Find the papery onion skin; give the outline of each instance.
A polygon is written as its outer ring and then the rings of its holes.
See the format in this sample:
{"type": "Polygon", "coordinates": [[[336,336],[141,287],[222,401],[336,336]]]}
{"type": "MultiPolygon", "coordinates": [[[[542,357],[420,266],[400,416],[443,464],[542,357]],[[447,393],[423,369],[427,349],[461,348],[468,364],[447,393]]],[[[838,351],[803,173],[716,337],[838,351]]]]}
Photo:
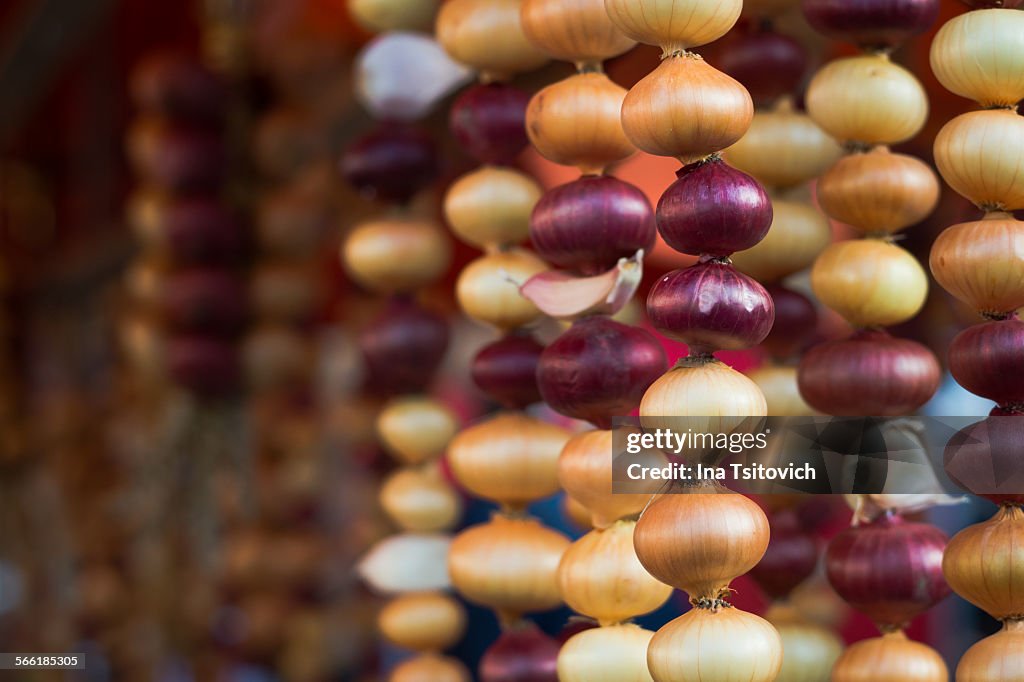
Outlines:
{"type": "Polygon", "coordinates": [[[1014,111],[1003,109],[967,112],[949,121],[937,134],[934,145],[935,163],[941,175],[954,190],[985,210],[997,210],[1012,211],[1024,208],[1024,187],[1018,180],[1024,173],[1024,119],[1014,111]]]}
{"type": "Polygon", "coordinates": [[[736,268],[764,283],[777,282],[786,277],[809,267],[832,240],[832,229],[824,215],[812,205],[792,201],[774,200],[773,205],[774,219],[768,234],[759,244],[748,250],[734,254],[731,258],[736,268]]]}
{"type": "Polygon", "coordinates": [[[768,292],[754,280],[725,263],[710,261],[664,275],[653,287],[648,295],[647,309],[652,325],[662,333],[671,338],[682,341],[690,347],[691,354],[708,354],[716,350],[737,350],[757,345],[768,335],[774,320],[774,305],[768,292]]]}
{"type": "Polygon", "coordinates": [[[970,526],[956,534],[948,544],[943,561],[943,570],[950,587],[957,593],[998,620],[1024,618],[1024,596],[1018,588],[1024,578],[1024,547],[1020,546],[1018,540],[1024,530],[1024,512],[1019,506],[1004,506],[992,519],[970,526]]]}
{"type": "Polygon", "coordinates": [[[744,32],[737,33],[735,37],[726,41],[717,63],[721,70],[741,83],[746,87],[756,105],[762,106],[797,90],[808,67],[808,60],[805,48],[796,40],[788,36],[769,30],[748,29],[744,32]]]}
{"type": "Polygon", "coordinates": [[[406,293],[425,286],[437,280],[447,271],[451,258],[451,242],[444,230],[432,221],[401,218],[375,220],[357,225],[346,237],[342,250],[342,259],[347,272],[355,282],[371,291],[385,293],[406,293]]]}
{"type": "Polygon", "coordinates": [[[597,64],[627,52],[636,45],[635,41],[623,35],[610,19],[604,5],[604,0],[524,0],[520,13],[523,29],[528,39],[554,58],[578,64],[597,64]]]}
{"type": "Polygon", "coordinates": [[[654,633],[633,624],[623,624],[614,626],[588,629],[576,634],[563,644],[558,657],[558,682],[653,682],[647,663],[647,648],[654,633]]]}
{"type": "Polygon", "coordinates": [[[685,254],[722,257],[751,248],[763,239],[771,226],[773,215],[771,202],[764,188],[753,177],[731,167],[720,159],[714,157],[710,160],[686,166],[677,172],[677,179],[663,194],[657,206],[657,229],[669,246],[685,254]]]}
{"type": "Polygon", "coordinates": [[[1024,222],[1014,220],[1010,214],[990,213],[983,220],[955,225],[942,232],[933,244],[930,257],[931,272],[942,287],[984,315],[992,317],[1006,317],[1024,306],[1024,222]]]}
{"type": "Polygon", "coordinates": [[[805,16],[814,28],[829,37],[854,43],[863,48],[870,49],[897,47],[907,40],[926,31],[937,19],[939,11],[939,0],[803,0],[802,7],[805,16]]]}
{"type": "Polygon", "coordinates": [[[464,634],[467,620],[465,610],[457,600],[442,592],[424,592],[402,595],[388,602],[378,615],[378,626],[381,632],[388,640],[401,647],[417,650],[429,650],[440,651],[456,644],[464,634]]]}
{"type": "Polygon", "coordinates": [[[924,644],[908,640],[901,630],[855,643],[846,649],[837,661],[832,673],[831,682],[948,682],[948,671],[942,658],[936,651],[924,644]]]}
{"type": "Polygon", "coordinates": [[[435,144],[426,133],[413,127],[394,124],[383,124],[379,127],[365,134],[352,143],[345,152],[340,163],[341,174],[355,189],[368,198],[385,202],[405,203],[434,180],[439,172],[439,161],[435,144]]]}
{"type": "Polygon", "coordinates": [[[393,398],[383,406],[378,414],[375,426],[380,443],[394,456],[405,465],[416,465],[438,457],[443,453],[448,443],[458,430],[460,424],[455,414],[444,403],[429,397],[414,395],[406,395],[393,398]]]}
{"type": "Polygon", "coordinates": [[[959,384],[971,392],[990,399],[1001,405],[1015,405],[1024,403],[1024,355],[1021,351],[1024,346],[1024,323],[1018,318],[972,326],[958,334],[950,344],[949,355],[950,371],[959,384]]]}
{"type": "Polygon", "coordinates": [[[478,84],[467,89],[454,101],[450,113],[449,126],[458,143],[479,162],[494,165],[509,165],[525,149],[529,142],[525,127],[525,117],[530,95],[517,87],[501,83],[478,84]]]}
{"type": "Polygon", "coordinates": [[[912,340],[893,338],[883,331],[863,330],[849,339],[823,343],[809,349],[801,361],[798,377],[800,392],[810,405],[823,413],[838,416],[895,416],[913,413],[931,398],[937,390],[941,379],[941,369],[935,356],[928,348],[912,340]]]}
{"type": "Polygon", "coordinates": [[[504,632],[485,652],[480,662],[479,675],[481,682],[559,682],[556,670],[559,649],[559,643],[538,629],[536,625],[521,623],[504,632]]]}
{"type": "Polygon", "coordinates": [[[739,18],[742,8],[742,0],[720,0],[716,2],[703,2],[699,0],[605,0],[605,7],[611,19],[623,33],[639,42],[661,46],[666,52],[670,52],[699,46],[714,41],[727,33],[739,18]]]}
{"type": "Polygon", "coordinates": [[[1013,107],[1024,97],[1024,79],[1021,75],[1024,65],[1022,58],[1024,48],[1024,15],[996,10],[983,10],[963,14],[952,18],[941,27],[933,40],[930,53],[931,67],[939,81],[947,90],[977,102],[984,108],[1013,107]]]}
{"type": "Polygon", "coordinates": [[[472,318],[505,330],[511,330],[526,325],[540,316],[540,312],[533,303],[521,295],[519,287],[533,276],[548,269],[546,264],[532,252],[517,248],[485,255],[468,264],[461,272],[456,283],[456,296],[462,310],[472,318]]]}
{"type": "Polygon", "coordinates": [[[961,429],[949,439],[944,450],[944,468],[949,479],[963,489],[998,504],[1024,505],[1024,467],[1020,461],[1021,445],[1024,441],[1024,416],[1018,411],[1011,410],[998,412],[994,410],[990,417],[961,429]]]}
{"type": "Polygon", "coordinates": [[[504,407],[511,409],[521,409],[542,399],[536,380],[537,365],[544,348],[532,335],[512,333],[482,348],[475,357],[471,366],[471,374],[475,385],[504,407]]]}
{"type": "Polygon", "coordinates": [[[530,220],[530,238],[538,254],[553,265],[589,275],[597,275],[615,266],[619,259],[631,257],[640,249],[650,254],[656,239],[654,213],[647,198],[639,188],[611,176],[584,176],[575,181],[555,187],[544,194],[535,207],[530,220]]]}
{"type": "Polygon", "coordinates": [[[898,516],[886,514],[870,524],[848,528],[831,540],[826,553],[826,569],[829,581],[838,594],[855,608],[866,614],[880,626],[902,629],[915,617],[935,605],[951,592],[942,574],[942,556],[948,539],[943,532],[930,524],[909,522],[898,516]]]}
{"type": "Polygon", "coordinates": [[[392,672],[388,682],[471,682],[471,676],[462,663],[456,659],[431,653],[417,656],[401,663],[392,672]]]}
{"type": "Polygon", "coordinates": [[[388,395],[421,391],[429,385],[447,350],[449,335],[448,327],[444,319],[408,300],[396,299],[365,327],[359,337],[359,344],[367,369],[366,385],[373,391],[388,395]]]}
{"type": "Polygon", "coordinates": [[[818,314],[814,303],[803,294],[778,284],[769,284],[765,288],[773,300],[775,314],[772,329],[760,345],[774,356],[781,359],[793,357],[804,349],[814,335],[818,324],[818,314]]]}
{"type": "Polygon", "coordinates": [[[758,564],[751,569],[750,575],[768,596],[774,600],[784,599],[801,583],[813,573],[817,565],[818,547],[814,536],[802,529],[793,510],[783,510],[773,514],[770,518],[771,538],[765,553],[758,564]]]}
{"type": "Polygon", "coordinates": [[[485,81],[506,79],[514,74],[530,71],[542,65],[549,59],[525,37],[519,17],[521,0],[449,0],[442,4],[436,20],[435,31],[438,41],[453,59],[481,72],[485,81]]]}
{"type": "Polygon", "coordinates": [[[667,360],[661,344],[648,332],[640,328],[622,324],[604,316],[591,316],[576,321],[571,328],[548,346],[542,353],[537,369],[537,383],[542,397],[554,410],[571,417],[589,421],[601,428],[610,428],[612,417],[626,415],[638,405],[648,387],[667,370],[667,360]]]}
{"type": "Polygon", "coordinates": [[[1010,682],[1024,667],[1024,624],[1020,621],[1012,621],[1005,624],[1002,630],[980,641],[970,648],[961,658],[956,670],[956,682],[1010,682]]]}

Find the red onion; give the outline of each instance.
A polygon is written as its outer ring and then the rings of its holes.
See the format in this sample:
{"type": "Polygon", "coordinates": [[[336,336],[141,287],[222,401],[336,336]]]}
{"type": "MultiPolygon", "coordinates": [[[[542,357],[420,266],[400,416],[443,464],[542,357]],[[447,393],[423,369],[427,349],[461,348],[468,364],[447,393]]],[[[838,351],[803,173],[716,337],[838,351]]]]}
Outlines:
{"type": "Polygon", "coordinates": [[[887,514],[869,524],[848,528],[836,536],[829,544],[826,555],[826,571],[830,583],[840,596],[854,607],[867,615],[883,628],[903,628],[915,617],[935,605],[950,593],[942,572],[943,553],[948,539],[942,531],[930,524],[909,522],[896,515],[887,514]]]}
{"type": "Polygon", "coordinates": [[[560,647],[558,642],[544,633],[531,622],[518,625],[502,634],[487,650],[480,661],[479,674],[481,682],[557,682],[556,662],[560,647]]]}
{"type": "Polygon", "coordinates": [[[756,345],[766,337],[772,327],[774,316],[774,305],[769,294],[758,282],[734,269],[730,264],[711,260],[680,270],[670,272],[655,283],[648,295],[647,311],[652,324],[666,336],[686,343],[690,348],[691,355],[708,354],[715,350],[736,350],[756,345]]]}
{"type": "Polygon", "coordinates": [[[657,228],[667,244],[676,250],[686,254],[722,257],[751,248],[762,240],[770,228],[773,216],[771,202],[764,188],[751,176],[731,167],[719,158],[715,157],[710,160],[687,165],[677,172],[677,179],[663,194],[657,207],[657,228]]]}
{"type": "Polygon", "coordinates": [[[839,416],[895,416],[913,413],[931,398],[939,386],[941,371],[934,354],[923,345],[911,340],[894,338],[883,331],[863,330],[844,340],[826,342],[811,348],[803,357],[798,374],[799,391],[809,405],[824,413],[839,416]]]}
{"type": "Polygon", "coordinates": [[[174,193],[204,192],[219,189],[226,172],[226,156],[224,146],[218,134],[212,132],[179,126],[152,119],[142,119],[129,132],[128,153],[135,170],[146,181],[174,193]]]}
{"type": "Polygon", "coordinates": [[[476,385],[500,404],[509,409],[520,409],[541,400],[536,378],[537,366],[544,347],[529,334],[512,333],[486,346],[478,352],[472,363],[471,374],[476,385]]]}
{"type": "Polygon", "coordinates": [[[405,203],[434,180],[439,172],[439,161],[434,143],[426,133],[413,127],[396,124],[382,124],[377,128],[360,137],[347,150],[341,160],[341,172],[348,182],[367,198],[385,202],[405,203]]]}
{"type": "Polygon", "coordinates": [[[771,536],[767,550],[759,563],[751,570],[750,575],[768,596],[776,600],[785,598],[801,583],[813,573],[817,565],[818,549],[814,535],[806,531],[801,525],[795,512],[789,508],[770,515],[771,536]]]}
{"type": "Polygon", "coordinates": [[[992,409],[989,414],[991,416],[1019,416],[1024,415],[1024,406],[1010,405],[1012,406],[997,406],[992,409]]]}
{"type": "Polygon", "coordinates": [[[161,206],[160,228],[163,234],[158,237],[165,245],[171,259],[178,265],[221,265],[239,263],[247,251],[246,235],[239,217],[220,202],[211,198],[183,198],[173,200],[161,206]]]}
{"type": "Polygon", "coordinates": [[[1024,323],[1018,319],[1010,319],[968,327],[954,338],[949,348],[949,367],[954,378],[968,391],[992,400],[1003,406],[1018,406],[1024,403],[1024,323]]]}
{"type": "Polygon", "coordinates": [[[803,294],[777,284],[770,284],[765,287],[773,300],[775,309],[774,325],[761,345],[772,355],[779,358],[788,358],[794,356],[804,349],[817,330],[818,315],[814,303],[803,294]]]}
{"type": "Polygon", "coordinates": [[[808,21],[815,29],[829,37],[854,43],[866,49],[892,48],[899,45],[914,36],[925,32],[938,18],[940,0],[802,0],[802,9],[808,21]]]}
{"type": "Polygon", "coordinates": [[[575,181],[561,185],[547,192],[535,206],[530,222],[530,237],[536,251],[546,260],[559,267],[578,271],[587,275],[596,275],[613,267],[620,258],[632,256],[641,248],[648,254],[653,248],[656,236],[653,211],[644,193],[634,186],[611,176],[585,176],[575,181]]]}
{"type": "Polygon", "coordinates": [[[131,76],[130,88],[133,100],[140,109],[168,118],[196,123],[217,124],[222,118],[227,97],[223,82],[203,64],[189,55],[173,51],[159,51],[149,55],[135,67],[131,76]]]}
{"type": "Polygon", "coordinates": [[[201,397],[208,398],[224,397],[232,393],[238,388],[240,380],[239,354],[234,346],[224,340],[197,335],[171,336],[167,343],[168,365],[168,372],[173,381],[201,397]]]}
{"type": "Polygon", "coordinates": [[[456,139],[468,153],[482,163],[497,165],[510,165],[529,143],[525,127],[525,114],[530,98],[528,93],[516,87],[500,83],[493,83],[469,87],[453,103],[450,114],[450,128],[456,139]]]}
{"type": "Polygon", "coordinates": [[[740,82],[747,88],[756,104],[763,105],[798,90],[808,66],[807,52],[797,40],[770,30],[755,28],[733,33],[724,41],[716,64],[720,69],[740,82]]]}
{"type": "Polygon", "coordinates": [[[998,8],[1015,8],[1020,6],[1024,0],[961,0],[968,6],[975,9],[998,8]]]}
{"type": "Polygon", "coordinates": [[[422,391],[429,385],[445,354],[449,337],[448,327],[443,318],[418,306],[415,302],[403,299],[395,299],[360,333],[359,342],[368,371],[366,381],[368,390],[387,395],[422,391]]]}
{"type": "Polygon", "coordinates": [[[619,323],[605,316],[593,316],[577,320],[572,327],[547,347],[542,354],[537,369],[537,382],[543,399],[555,410],[570,417],[589,421],[601,428],[611,428],[611,417],[626,415],[638,405],[646,389],[667,370],[667,358],[661,345],[648,331],[619,323]]]}
{"type": "Polygon", "coordinates": [[[949,439],[944,451],[944,469],[952,481],[965,490],[999,504],[1024,504],[1024,415],[992,416],[962,429],[949,439]]]}
{"type": "Polygon", "coordinates": [[[239,332],[245,324],[248,311],[246,287],[241,279],[221,270],[190,270],[172,274],[167,278],[163,295],[163,312],[167,325],[174,330],[222,336],[230,336],[239,332]]]}

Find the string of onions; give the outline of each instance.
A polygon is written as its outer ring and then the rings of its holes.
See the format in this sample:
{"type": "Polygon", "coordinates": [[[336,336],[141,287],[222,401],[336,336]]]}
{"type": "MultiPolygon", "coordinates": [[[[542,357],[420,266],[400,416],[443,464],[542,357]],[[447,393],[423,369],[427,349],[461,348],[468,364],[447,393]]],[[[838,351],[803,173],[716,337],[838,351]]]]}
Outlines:
{"type": "Polygon", "coordinates": [[[945,181],[984,212],[983,219],[955,225],[944,231],[934,243],[930,258],[931,271],[941,286],[989,321],[962,331],[949,346],[950,369],[955,379],[970,391],[997,402],[989,418],[971,426],[950,440],[946,454],[947,470],[952,475],[959,455],[959,481],[969,490],[1002,505],[993,518],[960,531],[950,540],[943,562],[945,576],[953,590],[1003,623],[1003,630],[975,644],[962,657],[956,669],[956,680],[998,682],[1018,676],[1021,664],[1024,579],[1018,549],[1024,535],[1023,497],[1013,491],[997,495],[1001,481],[978,481],[987,470],[1015,471],[1020,439],[1020,415],[1024,410],[1021,393],[1010,386],[1010,377],[1019,384],[1024,354],[1024,326],[1016,315],[1024,302],[1024,225],[1011,214],[1024,206],[1018,174],[1024,163],[1020,134],[1024,125],[1016,106],[1023,97],[1021,51],[1024,15],[1015,9],[1020,1],[965,3],[973,9],[950,20],[938,32],[931,47],[930,64],[940,83],[954,93],[977,102],[981,109],[955,117],[938,133],[934,148],[936,163],[945,181]],[[980,447],[957,447],[960,436],[980,447]],[[1013,468],[992,469],[999,462],[1013,468]]]}

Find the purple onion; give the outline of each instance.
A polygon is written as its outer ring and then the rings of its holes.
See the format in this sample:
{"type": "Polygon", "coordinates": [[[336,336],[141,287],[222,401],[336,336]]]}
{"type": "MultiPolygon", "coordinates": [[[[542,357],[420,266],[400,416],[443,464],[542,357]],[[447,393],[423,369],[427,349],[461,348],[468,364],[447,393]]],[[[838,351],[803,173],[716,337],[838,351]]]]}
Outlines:
{"type": "Polygon", "coordinates": [[[230,343],[221,339],[197,335],[182,335],[169,338],[167,344],[168,372],[171,379],[199,397],[208,398],[225,397],[235,392],[239,388],[241,374],[238,350],[230,343]]]}
{"type": "Polygon", "coordinates": [[[161,225],[163,232],[162,238],[172,260],[178,265],[220,265],[239,263],[246,253],[248,245],[244,229],[238,215],[213,198],[184,198],[172,201],[162,207],[161,225]]]}
{"type": "Polygon", "coordinates": [[[246,286],[240,278],[222,270],[210,269],[197,269],[172,274],[165,281],[162,302],[162,312],[168,327],[176,331],[230,337],[240,332],[246,322],[248,311],[248,299],[246,286]]]}
{"type": "Polygon", "coordinates": [[[838,594],[856,609],[864,613],[882,627],[903,628],[915,617],[935,605],[951,592],[942,573],[942,557],[948,539],[942,531],[930,524],[909,522],[896,515],[884,515],[870,524],[849,528],[839,534],[830,542],[826,555],[826,570],[829,581],[838,594]]]}
{"type": "Polygon", "coordinates": [[[388,395],[423,391],[430,384],[445,355],[449,338],[448,326],[442,317],[418,306],[415,302],[404,299],[394,299],[360,334],[359,343],[367,368],[366,386],[370,392],[388,395]]]}
{"type": "Polygon", "coordinates": [[[938,17],[940,0],[802,0],[802,9],[809,23],[817,30],[830,38],[847,41],[866,49],[881,49],[899,46],[907,40],[928,30],[938,17]]]}
{"type": "Polygon", "coordinates": [[[507,165],[512,163],[529,143],[525,127],[525,113],[530,100],[530,94],[516,87],[500,83],[492,83],[473,86],[464,91],[453,103],[450,114],[450,128],[455,138],[466,151],[481,163],[496,165],[507,165]]]}
{"type": "Polygon", "coordinates": [[[657,228],[667,244],[676,250],[686,254],[722,257],[751,248],[763,239],[771,226],[773,212],[770,200],[764,188],[752,177],[731,167],[718,157],[708,161],[687,165],[677,172],[677,180],[665,191],[657,207],[657,228]]]}
{"type": "Polygon", "coordinates": [[[750,575],[768,596],[775,600],[784,599],[799,585],[815,571],[818,559],[818,547],[814,535],[802,527],[796,514],[791,508],[774,513],[770,518],[771,535],[768,547],[760,562],[751,570],[750,575]]]}
{"type": "Polygon", "coordinates": [[[712,260],[700,263],[689,268],[673,271],[662,277],[651,289],[647,301],[647,312],[652,324],[666,336],[687,343],[691,355],[705,355],[717,350],[737,350],[756,345],[764,339],[771,329],[774,317],[774,305],[768,292],[757,282],[728,264],[712,260]]]}
{"type": "Polygon", "coordinates": [[[997,504],[1024,504],[1024,415],[993,415],[960,430],[950,438],[944,450],[944,467],[948,476],[954,483],[970,493],[986,498],[997,504]]]}
{"type": "Polygon", "coordinates": [[[132,164],[136,172],[147,182],[173,193],[213,192],[219,189],[224,180],[227,169],[226,153],[221,137],[213,132],[151,120],[143,120],[130,131],[128,146],[132,164]]]}
{"type": "Polygon", "coordinates": [[[560,647],[558,642],[544,633],[531,623],[522,623],[503,633],[486,651],[480,661],[479,676],[481,682],[557,682],[556,662],[560,647]]]}
{"type": "Polygon", "coordinates": [[[200,124],[217,124],[222,120],[226,102],[226,89],[222,80],[203,64],[192,56],[175,51],[159,51],[147,55],[133,70],[130,82],[131,95],[137,107],[147,112],[174,120],[200,124]]]}
{"type": "Polygon", "coordinates": [[[632,256],[642,248],[648,254],[653,248],[656,236],[653,211],[646,196],[637,187],[611,176],[585,176],[575,181],[561,185],[547,192],[535,206],[530,222],[530,237],[536,251],[547,261],[557,266],[590,275],[601,273],[613,267],[620,258],[632,256]]]}
{"type": "Polygon", "coordinates": [[[793,357],[803,350],[815,334],[818,321],[818,315],[814,303],[804,295],[778,284],[770,284],[765,287],[773,299],[775,311],[774,325],[761,345],[775,357],[783,359],[793,357]]]}
{"type": "Polygon", "coordinates": [[[745,86],[756,104],[761,105],[768,104],[780,97],[795,92],[799,87],[808,67],[808,60],[805,48],[793,38],[768,30],[755,30],[737,33],[732,39],[728,39],[719,54],[717,64],[720,69],[737,80],[745,86]]]}
{"type": "Polygon", "coordinates": [[[961,0],[968,6],[975,9],[1000,8],[1015,8],[1020,6],[1024,0],[961,0]]]}
{"type": "Polygon", "coordinates": [[[969,327],[954,338],[949,349],[949,366],[952,374],[959,384],[969,391],[997,402],[1001,406],[1009,406],[1019,409],[1024,403],[1024,323],[1018,319],[1008,319],[969,327]]]}
{"type": "Polygon", "coordinates": [[[611,417],[628,415],[639,403],[646,389],[667,370],[667,359],[663,348],[653,335],[642,329],[619,323],[605,316],[594,316],[579,319],[563,334],[543,351],[537,370],[537,381],[543,398],[554,410],[573,418],[587,420],[604,429],[611,428],[611,417]]]}
{"type": "Polygon", "coordinates": [[[341,172],[348,182],[368,199],[385,202],[404,203],[435,180],[440,171],[437,151],[433,140],[423,131],[414,127],[397,124],[383,124],[357,139],[346,151],[341,160],[341,172]]]}
{"type": "Polygon", "coordinates": [[[529,334],[512,333],[486,346],[478,352],[472,363],[471,374],[475,384],[497,402],[509,409],[521,409],[541,399],[536,377],[538,362],[545,347],[529,334]]]}

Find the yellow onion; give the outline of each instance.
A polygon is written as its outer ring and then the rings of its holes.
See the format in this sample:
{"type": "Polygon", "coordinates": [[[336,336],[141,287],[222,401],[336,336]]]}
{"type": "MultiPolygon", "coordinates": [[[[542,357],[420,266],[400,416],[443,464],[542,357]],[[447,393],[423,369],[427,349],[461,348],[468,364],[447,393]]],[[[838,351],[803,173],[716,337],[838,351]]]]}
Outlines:
{"type": "Polygon", "coordinates": [[[775,626],[782,640],[784,657],[776,682],[820,682],[829,678],[833,665],[843,651],[843,643],[834,632],[805,618],[796,608],[774,604],[766,615],[766,619],[775,626]]]}
{"type": "Polygon", "coordinates": [[[767,621],[753,614],[729,607],[714,610],[695,608],[661,628],[652,638],[648,651],[648,665],[653,678],[658,682],[771,682],[776,679],[783,658],[782,643],[778,633],[767,621]]]}
{"type": "Polygon", "coordinates": [[[947,546],[943,559],[943,569],[947,582],[955,592],[999,620],[1024,617],[1024,590],[1020,589],[1024,581],[1024,546],[1019,540],[1024,532],[1024,512],[1019,506],[1005,506],[989,521],[967,527],[952,538],[947,546]]]}
{"type": "Polygon", "coordinates": [[[984,9],[965,13],[951,19],[936,34],[931,47],[930,60],[933,72],[945,88],[959,95],[976,101],[984,107],[1012,107],[1024,98],[1024,13],[1001,9],[984,9]]]}
{"type": "Polygon", "coordinates": [[[552,494],[558,490],[558,457],[570,434],[565,429],[518,412],[504,412],[461,431],[450,443],[447,455],[452,472],[460,483],[476,496],[496,501],[512,507],[522,507],[535,500],[552,494]]]}
{"type": "Polygon", "coordinates": [[[540,316],[540,312],[533,303],[520,294],[519,287],[531,277],[548,269],[547,265],[533,253],[519,248],[485,255],[473,261],[462,270],[456,284],[456,295],[463,312],[475,319],[508,330],[523,326],[540,316]]]}
{"type": "Polygon", "coordinates": [[[835,664],[831,678],[832,682],[948,682],[948,671],[942,657],[927,645],[907,639],[902,631],[896,631],[882,636],[860,641],[846,649],[835,664]]]}
{"type": "Polygon", "coordinates": [[[928,99],[924,88],[911,72],[892,62],[883,53],[837,59],[817,72],[808,87],[806,101],[808,113],[826,132],[839,140],[872,146],[894,144],[911,138],[921,130],[928,116],[928,99]]]}
{"type": "Polygon", "coordinates": [[[832,231],[828,221],[815,207],[804,203],[775,199],[773,203],[774,216],[771,227],[765,239],[750,249],[733,254],[731,258],[736,268],[764,283],[775,282],[809,267],[832,240],[832,231]]]}
{"type": "Polygon", "coordinates": [[[864,234],[892,233],[920,222],[933,212],[938,203],[940,191],[938,179],[928,165],[915,157],[891,153],[883,146],[866,153],[852,154],[840,160],[822,176],[817,186],[817,197],[822,208],[831,218],[854,227],[864,234]]]}
{"type": "Polygon", "coordinates": [[[744,375],[716,360],[707,361],[686,359],[670,370],[649,387],[643,398],[639,409],[642,423],[645,428],[674,427],[678,417],[688,417],[686,426],[698,432],[717,433],[730,433],[749,417],[767,416],[767,407],[764,396],[756,384],[744,375]]]}
{"type": "Polygon", "coordinates": [[[463,241],[480,249],[518,244],[528,237],[530,215],[542,192],[540,186],[530,177],[514,169],[485,166],[458,179],[450,188],[445,197],[444,206],[445,216],[451,229],[463,241]]]}
{"type": "Polygon", "coordinates": [[[404,396],[392,400],[381,410],[376,423],[377,434],[385,448],[403,463],[417,464],[440,456],[458,429],[457,417],[446,406],[431,398],[419,396],[404,396]]]}
{"type": "Polygon", "coordinates": [[[613,626],[588,629],[574,635],[561,647],[557,662],[558,682],[654,682],[648,670],[647,653],[649,643],[654,633],[633,624],[621,624],[613,626]]]}
{"type": "Polygon", "coordinates": [[[663,47],[666,53],[687,49],[709,43],[725,35],[739,19],[743,4],[742,0],[605,0],[605,7],[612,21],[629,37],[640,42],[663,47]]]}
{"type": "Polygon", "coordinates": [[[805,113],[795,111],[788,102],[775,110],[755,112],[748,132],[736,143],[726,150],[726,158],[731,165],[753,176],[766,185],[780,189],[795,187],[819,176],[841,156],[841,147],[830,137],[805,113]]]}
{"type": "Polygon", "coordinates": [[[657,609],[666,602],[673,588],[653,578],[640,563],[633,548],[633,532],[636,525],[635,521],[620,521],[605,529],[593,530],[572,544],[562,557],[558,571],[558,582],[562,598],[571,609],[597,620],[603,625],[616,624],[657,609]]]}
{"type": "Polygon", "coordinates": [[[921,310],[927,297],[928,281],[924,270],[911,254],[898,246],[879,240],[865,239],[840,242],[830,245],[817,259],[811,273],[811,281],[815,295],[826,305],[837,312],[853,325],[862,327],[889,326],[909,320],[921,310]]]}
{"type": "Polygon", "coordinates": [[[708,486],[688,493],[662,495],[649,505],[640,518],[634,533],[634,546],[640,562],[658,580],[686,591],[693,603],[716,600],[727,594],[729,583],[755,566],[765,553],[769,539],[769,526],[767,518],[759,506],[743,495],[729,492],[713,492],[720,489],[708,486]]]}
{"type": "Polygon", "coordinates": [[[635,45],[635,41],[625,36],[611,21],[605,8],[604,0],[523,0],[521,11],[522,28],[528,39],[541,49],[556,59],[582,64],[598,63],[624,53],[635,45]]]}
{"type": "Polygon", "coordinates": [[[424,468],[407,468],[398,470],[385,481],[380,492],[381,507],[396,524],[404,530],[427,532],[451,529],[458,521],[461,511],[461,501],[457,492],[443,477],[436,466],[428,466],[424,468]]]}
{"type": "MultiPolygon", "coordinates": [[[[752,121],[753,105],[750,95],[739,82],[709,65],[698,55],[686,53],[665,58],[655,70],[632,87],[624,99],[621,114],[622,125],[626,135],[636,147],[651,154],[675,157],[686,165],[735,144],[746,132],[752,121]]],[[[630,5],[645,4],[629,0],[630,5]]]]}
{"type": "Polygon", "coordinates": [[[985,314],[1004,315],[1024,306],[1024,222],[1015,220],[1012,215],[996,212],[987,214],[983,220],[956,225],[941,233],[932,247],[930,265],[933,275],[942,287],[976,310],[985,314]]]}
{"type": "Polygon", "coordinates": [[[610,164],[634,154],[635,149],[623,130],[621,112],[626,90],[613,82],[603,73],[579,73],[546,87],[533,96],[526,111],[526,129],[530,140],[542,156],[558,164],[578,167],[583,174],[599,174],[610,164]]]}
{"type": "Polygon", "coordinates": [[[471,682],[471,676],[462,663],[456,659],[431,653],[420,655],[405,661],[397,666],[388,678],[388,682],[471,682]]]}
{"type": "Polygon", "coordinates": [[[772,365],[765,365],[750,372],[747,376],[758,385],[764,395],[767,405],[767,414],[774,416],[786,416],[795,417],[814,416],[819,414],[805,402],[799,391],[797,383],[797,368],[792,366],[772,365]]]}
{"type": "Polygon", "coordinates": [[[352,17],[365,29],[372,32],[379,32],[405,30],[426,30],[430,28],[439,3],[439,0],[348,0],[348,9],[352,17]]]}
{"type": "Polygon", "coordinates": [[[537,68],[547,62],[547,56],[529,41],[523,31],[520,19],[521,0],[449,0],[442,4],[436,23],[436,38],[452,58],[481,72],[485,79],[502,79],[537,68]]]}
{"type": "Polygon", "coordinates": [[[449,588],[451,584],[445,565],[452,541],[450,536],[432,533],[405,533],[387,537],[373,546],[360,562],[357,568],[359,574],[370,587],[383,594],[398,594],[407,592],[441,590],[449,588]]]}
{"type": "Polygon", "coordinates": [[[347,271],[356,282],[372,291],[386,293],[411,291],[433,282],[446,272],[451,259],[451,244],[441,227],[429,220],[387,218],[364,223],[354,228],[345,239],[341,255],[347,271]]]}
{"type": "Polygon", "coordinates": [[[1012,682],[1020,677],[1021,670],[1024,670],[1024,621],[1008,621],[998,633],[982,640],[973,646],[963,655],[956,669],[956,682],[1012,682]]]}
{"type": "Polygon", "coordinates": [[[451,647],[461,639],[465,631],[467,618],[464,608],[456,599],[442,592],[407,593],[394,599],[383,608],[378,617],[378,627],[382,635],[397,646],[418,651],[439,651],[451,647]]]}
{"type": "Polygon", "coordinates": [[[512,518],[496,515],[490,522],[469,528],[453,540],[448,556],[448,569],[453,585],[467,600],[495,609],[503,618],[511,619],[524,613],[548,610],[561,604],[557,581],[558,565],[570,542],[566,537],[530,518],[512,518]]]}
{"type": "Polygon", "coordinates": [[[1002,210],[1011,211],[1024,208],[1024,184],[1020,180],[1024,175],[1024,118],[1009,110],[986,110],[966,113],[951,120],[939,131],[934,144],[935,161],[941,175],[954,190],[986,210],[1002,210]]]}

